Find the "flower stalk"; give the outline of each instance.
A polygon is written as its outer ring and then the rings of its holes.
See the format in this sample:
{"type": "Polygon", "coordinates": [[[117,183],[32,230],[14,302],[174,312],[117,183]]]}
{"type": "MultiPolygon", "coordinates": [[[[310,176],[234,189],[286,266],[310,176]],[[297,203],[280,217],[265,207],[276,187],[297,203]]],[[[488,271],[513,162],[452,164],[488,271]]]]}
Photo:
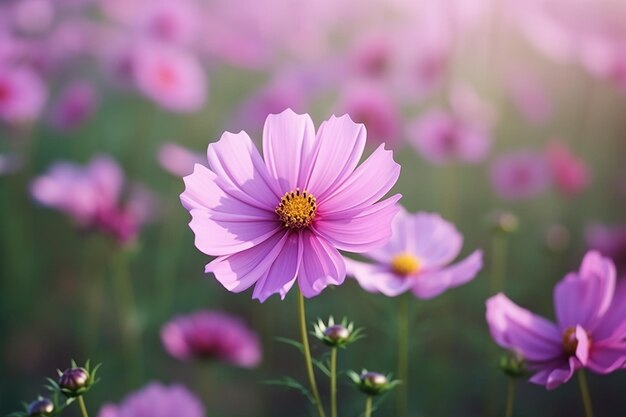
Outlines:
{"type": "Polygon", "coordinates": [[[407,417],[408,384],[409,364],[409,325],[408,312],[409,308],[408,303],[408,295],[400,296],[398,307],[398,333],[397,337],[398,345],[397,374],[402,383],[398,390],[397,401],[397,417],[407,417]]]}
{"type": "Polygon", "coordinates": [[[578,378],[581,395],[585,414],[585,417],[594,417],[591,399],[587,381],[586,374],[582,368],[578,373],[578,378]]]}

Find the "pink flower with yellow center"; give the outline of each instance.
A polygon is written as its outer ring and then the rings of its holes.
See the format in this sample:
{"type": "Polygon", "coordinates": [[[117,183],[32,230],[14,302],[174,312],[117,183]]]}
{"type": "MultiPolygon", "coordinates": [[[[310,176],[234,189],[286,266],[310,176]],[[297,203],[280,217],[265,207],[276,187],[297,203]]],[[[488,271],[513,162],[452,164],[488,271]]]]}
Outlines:
{"type": "Polygon", "coordinates": [[[487,300],[486,318],[494,341],[503,348],[513,350],[525,360],[529,369],[535,373],[529,381],[553,389],[568,381],[577,369],[586,368],[601,374],[606,374],[622,368],[626,365],[626,285],[622,282],[616,289],[616,275],[614,263],[593,250],[585,255],[579,271],[570,273],[555,286],[554,293],[556,324],[516,305],[503,294],[496,295],[487,300]]]}
{"type": "Polygon", "coordinates": [[[399,165],[393,161],[392,154],[381,145],[358,167],[366,142],[366,131],[363,125],[354,123],[348,116],[332,117],[323,123],[316,134],[311,117],[286,110],[280,114],[267,116],[263,134],[263,158],[259,153],[246,133],[224,133],[219,141],[208,146],[208,168],[197,163],[193,173],[185,178],[186,189],[181,196],[182,203],[192,216],[190,226],[194,233],[196,247],[205,254],[218,257],[207,265],[205,271],[213,274],[228,291],[241,292],[254,285],[253,298],[263,301],[273,294],[279,294],[283,299],[296,280],[303,295],[308,298],[318,295],[327,285],[340,285],[346,276],[345,262],[339,251],[366,252],[385,244],[391,238],[391,221],[398,211],[399,194],[379,202],[396,182],[400,171],[399,165]]]}
{"type": "Polygon", "coordinates": [[[463,240],[462,236],[453,225],[436,214],[422,212],[411,214],[402,211],[393,221],[393,237],[386,245],[376,250],[367,252],[365,256],[375,263],[367,263],[351,260],[347,261],[348,273],[354,276],[364,290],[374,293],[381,293],[388,296],[397,296],[409,290],[416,296],[423,299],[432,298],[451,288],[459,286],[472,280],[482,267],[482,253],[479,249],[462,261],[453,265],[449,265],[460,253],[463,240]]]}

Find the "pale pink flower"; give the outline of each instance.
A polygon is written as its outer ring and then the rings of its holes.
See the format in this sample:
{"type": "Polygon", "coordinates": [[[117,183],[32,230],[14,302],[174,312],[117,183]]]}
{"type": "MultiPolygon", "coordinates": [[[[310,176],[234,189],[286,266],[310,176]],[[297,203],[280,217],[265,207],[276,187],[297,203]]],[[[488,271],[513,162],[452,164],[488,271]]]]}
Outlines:
{"type": "Polygon", "coordinates": [[[245,368],[254,368],[261,362],[261,350],[259,338],[240,318],[223,312],[203,310],[187,315],[174,317],[161,328],[161,340],[168,353],[179,360],[203,359],[220,361],[245,368]]]}
{"type": "Polygon", "coordinates": [[[123,401],[116,405],[110,403],[103,405],[97,417],[205,417],[205,413],[204,406],[196,395],[187,390],[184,386],[176,384],[168,386],[156,382],[152,382],[142,388],[128,395],[123,401]]]}
{"type": "Polygon", "coordinates": [[[191,0],[152,0],[145,3],[142,9],[137,12],[135,26],[140,32],[157,41],[166,42],[182,45],[191,46],[196,42],[199,34],[200,16],[200,11],[195,1],[191,0]]]}
{"type": "Polygon", "coordinates": [[[38,118],[45,104],[47,96],[47,90],[45,84],[35,72],[25,66],[21,67],[9,67],[0,65],[0,119],[9,123],[18,123],[31,121],[38,118]]]}
{"type": "Polygon", "coordinates": [[[546,157],[554,183],[561,192],[568,196],[575,196],[583,192],[587,187],[589,183],[589,174],[587,165],[582,159],[574,155],[564,143],[560,141],[552,141],[546,149],[546,157]]]}
{"type": "Polygon", "coordinates": [[[524,359],[530,371],[534,373],[529,381],[553,389],[568,381],[576,370],[587,368],[597,373],[607,374],[623,368],[626,362],[626,284],[622,282],[616,289],[616,275],[613,263],[596,252],[586,253],[579,271],[569,273],[554,288],[554,301],[556,317],[556,324],[519,307],[501,293],[490,298],[487,302],[486,318],[494,341],[502,347],[513,351],[524,359]]]}
{"type": "Polygon", "coordinates": [[[366,131],[363,125],[354,123],[348,116],[332,117],[321,125],[316,134],[311,117],[286,110],[280,114],[268,116],[263,133],[263,159],[246,133],[224,133],[218,142],[210,144],[208,150],[208,168],[198,164],[190,176],[185,177],[186,188],[180,198],[184,206],[190,211],[192,218],[190,225],[195,234],[195,245],[205,254],[218,257],[206,267],[228,291],[241,292],[254,285],[253,298],[263,301],[277,292],[283,299],[296,280],[303,295],[308,298],[317,295],[328,285],[339,285],[345,280],[345,262],[338,250],[361,253],[385,244],[391,236],[391,221],[399,209],[396,203],[400,195],[378,202],[396,182],[400,168],[382,145],[358,167],[366,142],[366,131]]]}
{"type": "Polygon", "coordinates": [[[175,176],[183,177],[192,173],[194,168],[195,164],[201,164],[205,161],[205,157],[200,153],[195,152],[175,143],[164,143],[159,149],[157,157],[160,166],[169,173],[175,176]]]}
{"type": "Polygon", "coordinates": [[[550,98],[546,92],[545,86],[533,75],[527,72],[523,73],[515,72],[508,77],[506,81],[506,88],[508,93],[514,104],[525,120],[536,125],[544,124],[552,115],[553,109],[553,104],[550,98]]]}
{"type": "Polygon", "coordinates": [[[503,198],[508,199],[525,199],[537,196],[547,190],[551,179],[549,170],[544,156],[542,153],[531,151],[518,151],[499,156],[492,165],[490,171],[490,178],[493,189],[503,198]]]}
{"type": "Polygon", "coordinates": [[[447,290],[469,282],[475,277],[482,267],[482,251],[477,250],[463,260],[455,264],[450,264],[460,253],[463,242],[463,237],[452,224],[444,220],[437,214],[421,212],[412,214],[403,211],[394,218],[392,239],[383,247],[363,254],[374,263],[366,263],[347,259],[348,273],[356,278],[362,288],[369,292],[380,293],[389,296],[396,296],[410,290],[417,298],[428,299],[437,296],[447,290]]]}
{"type": "Polygon", "coordinates": [[[135,51],[137,55],[133,61],[133,73],[139,90],[149,98],[165,109],[177,112],[197,112],[203,107],[207,99],[208,87],[208,82],[205,70],[195,56],[183,50],[150,42],[144,43],[135,51]]]}

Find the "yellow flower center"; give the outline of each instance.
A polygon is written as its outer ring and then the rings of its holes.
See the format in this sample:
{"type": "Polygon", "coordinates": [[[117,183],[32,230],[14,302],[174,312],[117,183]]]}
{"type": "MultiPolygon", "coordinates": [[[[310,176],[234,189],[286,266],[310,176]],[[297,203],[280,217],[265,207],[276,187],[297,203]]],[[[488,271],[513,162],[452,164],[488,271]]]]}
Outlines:
{"type": "MultiPolygon", "coordinates": [[[[576,338],[576,327],[569,327],[563,332],[562,341],[563,348],[565,353],[569,356],[573,356],[576,354],[576,350],[578,345],[578,341],[576,338]]],[[[587,334],[587,338],[590,344],[592,338],[587,334]]]]}
{"type": "Polygon", "coordinates": [[[408,276],[418,272],[421,268],[421,264],[420,259],[408,253],[401,253],[394,256],[391,261],[391,268],[396,274],[404,276],[408,276]]]}
{"type": "Polygon", "coordinates": [[[275,210],[284,226],[289,229],[301,229],[310,226],[316,214],[317,207],[315,197],[307,191],[301,191],[298,188],[285,194],[281,199],[275,210]]]}

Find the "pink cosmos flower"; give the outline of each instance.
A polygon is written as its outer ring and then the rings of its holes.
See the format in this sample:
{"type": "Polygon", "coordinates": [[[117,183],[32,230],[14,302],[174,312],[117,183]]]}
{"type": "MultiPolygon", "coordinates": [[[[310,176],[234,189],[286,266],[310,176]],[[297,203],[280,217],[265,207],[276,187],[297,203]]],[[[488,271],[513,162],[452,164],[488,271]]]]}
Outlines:
{"type": "Polygon", "coordinates": [[[552,175],[553,181],[559,190],[568,196],[576,196],[585,190],[589,183],[589,175],[587,166],[583,160],[575,156],[563,142],[555,141],[548,145],[546,152],[546,158],[552,175]]]}
{"type": "Polygon", "coordinates": [[[492,187],[502,198],[509,199],[524,199],[534,197],[540,194],[546,190],[550,182],[550,173],[544,156],[540,153],[532,151],[520,151],[502,155],[492,164],[490,174],[492,187]]]}
{"type": "Polygon", "coordinates": [[[47,92],[45,85],[39,76],[29,68],[25,67],[8,67],[0,64],[0,120],[10,123],[17,123],[31,121],[37,118],[42,110],[46,100],[47,92]]]}
{"type": "Polygon", "coordinates": [[[158,152],[157,158],[160,166],[169,173],[175,176],[183,177],[192,173],[195,164],[202,164],[204,160],[203,155],[195,152],[175,143],[165,143],[160,148],[158,152]]]}
{"type": "Polygon", "coordinates": [[[616,275],[613,263],[592,250],[586,254],[579,271],[570,273],[555,286],[554,299],[557,324],[553,323],[518,306],[501,293],[488,299],[486,317],[493,339],[501,347],[512,350],[523,357],[531,371],[535,372],[529,381],[553,389],[568,381],[577,369],[586,368],[601,374],[606,374],[622,368],[626,361],[626,284],[622,283],[616,288],[616,275]]]}
{"type": "Polygon", "coordinates": [[[506,79],[506,88],[508,93],[516,107],[524,118],[529,122],[538,125],[542,124],[548,120],[551,116],[553,111],[553,104],[550,98],[546,92],[545,86],[532,74],[527,72],[523,73],[515,72],[506,79]]]}
{"type": "Polygon", "coordinates": [[[364,124],[368,132],[368,140],[370,145],[376,146],[382,143],[386,143],[392,146],[398,145],[400,141],[400,117],[399,110],[388,92],[381,86],[370,84],[362,84],[348,87],[344,93],[340,107],[344,111],[356,122],[364,124]]]}
{"type": "Polygon", "coordinates": [[[589,248],[594,249],[613,260],[621,274],[626,273],[626,224],[610,226],[597,223],[589,226],[586,231],[586,241],[589,248]]]}
{"type": "Polygon", "coordinates": [[[261,349],[258,336],[239,318],[223,312],[203,310],[188,315],[175,317],[163,326],[161,330],[161,340],[168,353],[179,360],[201,359],[213,359],[246,368],[256,367],[261,362],[261,349]]]}
{"type": "Polygon", "coordinates": [[[105,156],[94,157],[85,167],[71,163],[61,162],[52,166],[48,173],[35,179],[31,184],[31,194],[36,201],[43,205],[54,208],[68,215],[81,227],[99,230],[111,234],[122,242],[128,242],[136,236],[139,226],[149,220],[153,214],[148,206],[154,206],[147,192],[140,189],[131,192],[123,205],[120,200],[124,184],[124,176],[120,168],[112,158],[105,156]]]}
{"type": "Polygon", "coordinates": [[[202,66],[194,56],[182,50],[167,46],[150,43],[145,43],[136,51],[137,55],[133,61],[133,73],[138,87],[140,91],[165,109],[178,112],[197,112],[205,105],[208,87],[207,79],[202,66]]]}
{"type": "Polygon", "coordinates": [[[440,109],[434,109],[427,112],[418,119],[409,124],[407,128],[407,135],[410,142],[419,154],[431,163],[442,164],[458,161],[465,163],[477,163],[483,160],[491,148],[491,138],[488,132],[478,126],[470,124],[440,109]]]}
{"type": "Polygon", "coordinates": [[[97,103],[97,93],[95,87],[90,83],[86,81],[75,81],[66,86],[60,94],[54,105],[52,112],[52,122],[58,129],[67,131],[76,129],[92,116],[96,109],[97,103]]]}
{"type": "Polygon", "coordinates": [[[157,41],[189,46],[195,42],[199,33],[200,13],[195,1],[189,0],[153,0],[144,3],[141,9],[137,11],[136,20],[136,27],[143,33],[157,41]]]}
{"type": "Polygon", "coordinates": [[[208,264],[205,271],[213,273],[221,284],[231,292],[241,292],[255,284],[253,298],[263,301],[277,292],[283,299],[296,280],[305,298],[317,295],[329,284],[338,285],[345,280],[345,262],[338,249],[358,253],[368,251],[384,244],[391,236],[391,219],[397,214],[399,194],[377,203],[394,185],[401,169],[393,160],[392,153],[381,146],[357,169],[365,145],[366,133],[364,126],[353,122],[348,116],[332,117],[321,125],[316,134],[310,116],[296,114],[290,109],[279,114],[267,116],[263,134],[263,159],[246,133],[224,133],[218,142],[210,144],[208,150],[208,168],[197,164],[192,175],[185,177],[186,188],[180,199],[192,216],[190,227],[194,231],[196,247],[204,253],[218,258],[208,264]]]}
{"type": "Polygon", "coordinates": [[[205,417],[205,412],[204,407],[198,397],[189,391],[183,385],[177,385],[166,386],[160,383],[155,382],[151,382],[140,390],[130,394],[118,405],[106,404],[101,408],[98,417],[205,417]]]}
{"type": "Polygon", "coordinates": [[[463,237],[452,224],[444,220],[437,214],[421,212],[411,214],[401,211],[393,221],[393,237],[386,245],[376,250],[367,252],[363,255],[374,262],[370,264],[347,259],[348,273],[354,276],[364,290],[374,293],[381,293],[388,296],[397,296],[410,289],[416,297],[423,299],[433,298],[447,290],[464,284],[472,280],[482,267],[482,251],[477,250],[463,260],[453,265],[450,264],[460,253],[463,241],[463,237]]]}

